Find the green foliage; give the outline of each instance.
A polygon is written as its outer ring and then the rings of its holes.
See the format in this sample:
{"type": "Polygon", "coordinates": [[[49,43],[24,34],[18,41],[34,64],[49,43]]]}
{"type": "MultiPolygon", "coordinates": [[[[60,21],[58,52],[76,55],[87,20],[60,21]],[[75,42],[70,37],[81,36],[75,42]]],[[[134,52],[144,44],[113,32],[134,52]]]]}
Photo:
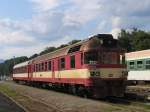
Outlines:
{"type": "Polygon", "coordinates": [[[122,29],[120,34],[119,35],[118,39],[119,41],[120,46],[127,50],[127,52],[136,51],[150,49],[150,33],[148,32],[147,32],[140,30],[134,29],[130,31],[125,31],[127,30],[122,29]]]}
{"type": "Polygon", "coordinates": [[[38,54],[33,54],[33,55],[29,57],[29,61],[30,60],[38,56],[38,54]]]}
{"type": "Polygon", "coordinates": [[[25,56],[20,57],[14,58],[4,61],[6,62],[0,64],[0,75],[4,75],[8,76],[12,74],[13,72],[13,68],[14,64],[17,64],[28,60],[29,59],[25,56]]]}
{"type": "Polygon", "coordinates": [[[30,57],[29,59],[31,59],[38,56],[38,55],[42,55],[47,53],[52,52],[61,48],[63,48],[69,45],[75,44],[76,43],[82,40],[73,40],[69,42],[67,43],[69,44],[63,44],[58,47],[46,47],[45,50],[41,51],[39,54],[35,54],[30,57]]]}
{"type": "Polygon", "coordinates": [[[42,55],[56,50],[56,48],[54,47],[46,47],[48,48],[44,48],[46,49],[39,53],[41,54],[38,55],[42,55]]]}
{"type": "Polygon", "coordinates": [[[73,40],[68,43],[70,45],[71,45],[81,41],[82,40],[73,40]]]}

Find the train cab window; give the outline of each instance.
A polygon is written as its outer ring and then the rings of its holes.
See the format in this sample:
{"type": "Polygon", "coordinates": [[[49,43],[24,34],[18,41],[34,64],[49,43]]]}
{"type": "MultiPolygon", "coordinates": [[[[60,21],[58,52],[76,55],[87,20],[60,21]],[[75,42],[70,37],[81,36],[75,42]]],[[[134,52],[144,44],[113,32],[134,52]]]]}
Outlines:
{"type": "Polygon", "coordinates": [[[143,66],[143,61],[137,61],[137,68],[142,68],[143,66]]]}
{"type": "Polygon", "coordinates": [[[145,67],[147,68],[145,69],[150,69],[150,60],[147,60],[146,63],[145,67]]]}
{"type": "Polygon", "coordinates": [[[98,60],[98,53],[96,52],[86,52],[84,56],[86,58],[84,60],[85,64],[97,64],[98,60]]]}
{"type": "Polygon", "coordinates": [[[60,61],[60,69],[64,69],[65,67],[65,58],[61,58],[60,61]]]}
{"type": "Polygon", "coordinates": [[[51,71],[51,61],[49,61],[48,64],[48,70],[51,71]]]}
{"type": "Polygon", "coordinates": [[[134,69],[135,63],[133,62],[129,62],[130,69],[134,69]]]}
{"type": "Polygon", "coordinates": [[[75,56],[70,56],[70,66],[71,68],[75,68],[75,56]]]}

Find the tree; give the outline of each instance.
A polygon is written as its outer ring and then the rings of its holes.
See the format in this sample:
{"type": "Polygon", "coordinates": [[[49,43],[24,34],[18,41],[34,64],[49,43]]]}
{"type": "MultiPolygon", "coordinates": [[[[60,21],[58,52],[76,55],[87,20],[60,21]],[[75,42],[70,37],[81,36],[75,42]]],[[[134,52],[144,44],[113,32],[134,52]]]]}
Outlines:
{"type": "Polygon", "coordinates": [[[14,64],[17,64],[28,60],[29,59],[25,56],[20,57],[14,58],[4,61],[4,63],[1,63],[0,66],[0,75],[5,75],[10,76],[13,72],[13,68],[14,64]]]}
{"type": "Polygon", "coordinates": [[[132,51],[131,41],[131,37],[130,33],[123,29],[122,28],[121,32],[118,37],[119,42],[120,46],[128,51],[132,51]]]}
{"type": "Polygon", "coordinates": [[[56,47],[46,47],[44,51],[43,49],[42,53],[41,51],[39,55],[42,55],[56,50],[56,47]]]}
{"type": "Polygon", "coordinates": [[[128,51],[128,52],[135,51],[150,49],[150,33],[145,31],[139,30],[135,28],[129,31],[127,31],[123,29],[122,28],[121,32],[118,37],[119,42],[120,46],[128,51]]]}
{"type": "Polygon", "coordinates": [[[38,54],[33,54],[33,55],[29,57],[29,61],[30,60],[38,56],[38,54]]]}
{"type": "Polygon", "coordinates": [[[73,40],[68,43],[70,45],[71,45],[81,41],[82,40],[73,40]]]}

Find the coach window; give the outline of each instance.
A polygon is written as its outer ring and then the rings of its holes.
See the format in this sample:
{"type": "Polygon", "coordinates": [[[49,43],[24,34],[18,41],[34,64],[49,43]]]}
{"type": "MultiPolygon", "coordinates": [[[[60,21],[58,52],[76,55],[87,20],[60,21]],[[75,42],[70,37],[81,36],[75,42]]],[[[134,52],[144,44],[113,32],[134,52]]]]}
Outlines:
{"type": "MultiPolygon", "coordinates": [[[[33,65],[33,72],[35,72],[36,67],[37,66],[33,65]]],[[[26,66],[25,69],[26,71],[26,66]]]]}
{"type": "Polygon", "coordinates": [[[60,61],[60,69],[64,69],[65,67],[65,58],[61,58],[60,61]]]}
{"type": "Polygon", "coordinates": [[[70,62],[71,68],[75,68],[75,56],[71,56],[70,58],[70,62]]]}
{"type": "Polygon", "coordinates": [[[48,63],[46,62],[45,61],[45,66],[44,70],[47,71],[47,67],[48,63]]]}
{"type": "Polygon", "coordinates": [[[44,71],[44,63],[42,63],[41,66],[42,66],[41,71],[44,71]]]}
{"type": "Polygon", "coordinates": [[[37,71],[41,71],[41,64],[37,65],[39,66],[39,70],[37,71]]]}
{"type": "Polygon", "coordinates": [[[137,68],[142,68],[143,66],[143,61],[137,61],[137,68]]]}
{"type": "Polygon", "coordinates": [[[51,71],[51,61],[49,61],[48,64],[48,70],[51,71]]]}
{"type": "Polygon", "coordinates": [[[82,66],[84,62],[83,61],[83,53],[81,53],[81,64],[82,66]]]}
{"type": "Polygon", "coordinates": [[[40,72],[41,68],[41,66],[42,65],[38,64],[38,72],[40,72]]]}
{"type": "Polygon", "coordinates": [[[147,60],[146,63],[146,69],[150,69],[150,60],[147,60]]]}
{"type": "Polygon", "coordinates": [[[133,62],[129,62],[130,69],[134,69],[134,67],[135,63],[133,62]]]}
{"type": "Polygon", "coordinates": [[[22,73],[26,72],[25,71],[25,67],[22,68],[22,73]]]}
{"type": "Polygon", "coordinates": [[[36,72],[38,72],[38,64],[36,64],[36,72]]]}

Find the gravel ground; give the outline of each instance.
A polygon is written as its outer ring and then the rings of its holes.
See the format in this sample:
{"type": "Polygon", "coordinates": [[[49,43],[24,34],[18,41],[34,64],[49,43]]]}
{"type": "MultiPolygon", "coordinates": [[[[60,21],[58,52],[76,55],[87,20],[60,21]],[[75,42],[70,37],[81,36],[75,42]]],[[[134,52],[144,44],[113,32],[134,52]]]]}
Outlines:
{"type": "Polygon", "coordinates": [[[20,98],[13,98],[22,105],[30,112],[71,112],[150,112],[149,108],[146,106],[126,104],[117,104],[109,103],[104,101],[100,101],[88,99],[81,98],[79,97],[66,94],[53,91],[49,90],[40,89],[22,85],[20,85],[10,82],[4,82],[3,85],[6,85],[11,89],[17,92],[18,96],[20,95],[20,98]]]}
{"type": "Polygon", "coordinates": [[[24,112],[24,110],[19,107],[13,102],[8,98],[1,93],[0,94],[0,112],[24,112]]]}

